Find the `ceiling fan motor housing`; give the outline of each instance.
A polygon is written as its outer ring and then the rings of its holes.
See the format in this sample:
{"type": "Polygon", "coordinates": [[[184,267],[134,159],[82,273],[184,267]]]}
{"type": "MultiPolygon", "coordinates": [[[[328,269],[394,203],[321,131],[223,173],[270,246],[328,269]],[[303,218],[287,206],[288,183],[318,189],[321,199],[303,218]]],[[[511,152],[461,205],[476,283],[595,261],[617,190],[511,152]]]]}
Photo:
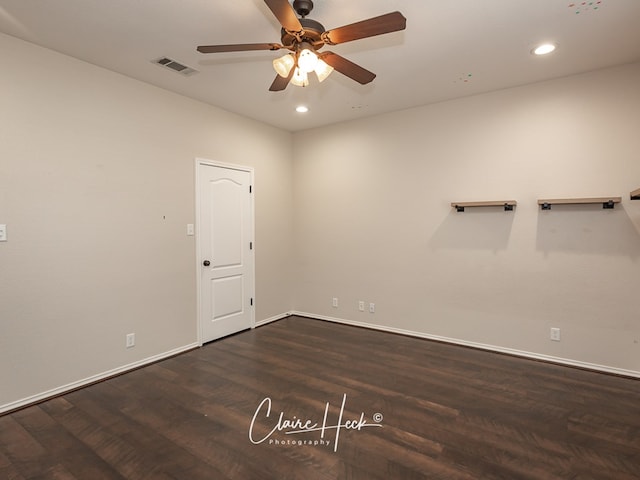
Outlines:
{"type": "Polygon", "coordinates": [[[281,31],[281,41],[283,46],[291,49],[295,49],[295,45],[301,42],[306,42],[312,45],[317,50],[321,48],[325,43],[321,36],[325,31],[324,25],[314,20],[306,18],[301,18],[300,23],[304,30],[304,34],[301,36],[300,41],[292,34],[283,29],[281,31]]]}

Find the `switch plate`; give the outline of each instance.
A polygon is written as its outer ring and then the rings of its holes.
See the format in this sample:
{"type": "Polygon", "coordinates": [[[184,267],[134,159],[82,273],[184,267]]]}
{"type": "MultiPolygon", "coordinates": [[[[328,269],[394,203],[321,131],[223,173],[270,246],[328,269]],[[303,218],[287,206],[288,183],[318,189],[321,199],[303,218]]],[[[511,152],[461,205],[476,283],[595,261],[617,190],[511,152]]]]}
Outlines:
{"type": "Polygon", "coordinates": [[[6,224],[0,224],[0,241],[5,242],[7,241],[7,228],[6,224]]]}
{"type": "Polygon", "coordinates": [[[189,236],[193,236],[194,234],[194,224],[187,224],[187,235],[189,236]]]}
{"type": "Polygon", "coordinates": [[[561,337],[560,336],[560,328],[551,328],[550,331],[550,339],[553,341],[560,341],[561,337]]]}
{"type": "Polygon", "coordinates": [[[135,333],[131,333],[126,335],[126,348],[130,348],[135,346],[135,333]]]}
{"type": "Polygon", "coordinates": [[[339,307],[338,306],[338,299],[337,297],[333,297],[332,302],[332,306],[335,308],[339,307]]]}
{"type": "Polygon", "coordinates": [[[359,311],[364,312],[365,308],[365,302],[363,301],[359,301],[359,306],[358,304],[359,310],[359,311]]]}
{"type": "Polygon", "coordinates": [[[373,303],[369,303],[369,312],[371,313],[375,313],[375,304],[373,303]]]}

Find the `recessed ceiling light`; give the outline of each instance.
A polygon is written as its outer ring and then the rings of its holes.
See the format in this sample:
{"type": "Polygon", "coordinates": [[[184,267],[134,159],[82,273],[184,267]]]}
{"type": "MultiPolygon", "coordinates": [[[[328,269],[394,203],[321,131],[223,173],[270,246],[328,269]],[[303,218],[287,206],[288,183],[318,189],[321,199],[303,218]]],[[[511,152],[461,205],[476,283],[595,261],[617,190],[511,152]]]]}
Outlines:
{"type": "Polygon", "coordinates": [[[532,53],[536,55],[544,55],[548,54],[552,52],[556,49],[556,45],[550,43],[546,43],[538,46],[532,50],[532,53]]]}
{"type": "Polygon", "coordinates": [[[302,105],[301,105],[296,107],[296,112],[301,113],[307,113],[309,109],[306,106],[302,105]]]}

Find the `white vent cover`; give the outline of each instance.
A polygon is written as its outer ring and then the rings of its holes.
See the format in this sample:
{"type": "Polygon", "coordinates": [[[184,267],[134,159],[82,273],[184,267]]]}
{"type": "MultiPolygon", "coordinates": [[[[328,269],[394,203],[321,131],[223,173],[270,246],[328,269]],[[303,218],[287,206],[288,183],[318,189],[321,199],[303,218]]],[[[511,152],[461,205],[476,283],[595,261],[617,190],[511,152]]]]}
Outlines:
{"type": "Polygon", "coordinates": [[[198,72],[196,70],[167,57],[160,57],[152,62],[161,66],[186,76],[193,74],[198,72]]]}

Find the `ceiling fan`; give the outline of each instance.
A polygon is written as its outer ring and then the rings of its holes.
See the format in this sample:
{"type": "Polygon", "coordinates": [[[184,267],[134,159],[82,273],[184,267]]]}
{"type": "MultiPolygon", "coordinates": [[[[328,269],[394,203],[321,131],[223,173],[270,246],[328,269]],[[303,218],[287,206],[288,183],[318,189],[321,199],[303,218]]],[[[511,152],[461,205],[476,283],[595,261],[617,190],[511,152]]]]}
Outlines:
{"type": "Polygon", "coordinates": [[[330,30],[326,30],[322,24],[306,17],[313,9],[313,0],[293,0],[293,7],[288,0],[264,0],[282,26],[281,33],[281,43],[258,43],[198,46],[197,51],[204,53],[215,53],[262,50],[276,50],[285,49],[291,52],[273,61],[275,70],[278,74],[269,89],[271,91],[283,91],[290,82],[299,86],[308,86],[308,73],[315,71],[320,82],[324,80],[334,69],[361,84],[367,84],[375,78],[375,74],[337,54],[332,52],[317,53],[324,45],[334,45],[406,29],[406,18],[399,12],[393,12],[330,30]]]}

